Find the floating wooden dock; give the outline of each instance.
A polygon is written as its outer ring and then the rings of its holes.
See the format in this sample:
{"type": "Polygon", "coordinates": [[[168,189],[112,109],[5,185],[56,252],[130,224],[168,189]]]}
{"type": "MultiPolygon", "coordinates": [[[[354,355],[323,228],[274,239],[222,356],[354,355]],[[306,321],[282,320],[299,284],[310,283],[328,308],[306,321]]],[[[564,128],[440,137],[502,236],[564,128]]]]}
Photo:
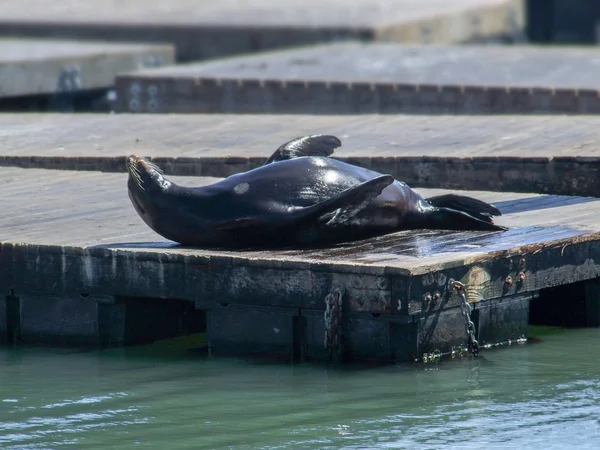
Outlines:
{"type": "Polygon", "coordinates": [[[125,171],[125,157],[132,153],[153,158],[170,175],[226,176],[259,166],[281,144],[299,136],[318,133],[333,134],[341,138],[343,146],[335,151],[336,158],[391,174],[412,186],[562,194],[567,195],[600,196],[600,118],[589,116],[567,117],[545,116],[381,116],[192,115],[140,115],[0,114],[0,165],[29,168],[125,171]]]}
{"type": "Polygon", "coordinates": [[[7,104],[14,105],[16,97],[42,96],[46,98],[84,95],[92,91],[102,90],[105,94],[107,89],[114,87],[116,73],[129,72],[151,67],[174,64],[174,48],[169,45],[151,45],[83,42],[77,41],[29,39],[0,39],[0,106],[7,104]]]}
{"type": "Polygon", "coordinates": [[[179,112],[344,114],[349,113],[449,113],[453,114],[570,113],[586,114],[600,112],[600,69],[597,62],[600,58],[600,49],[568,47],[549,48],[525,46],[426,46],[391,43],[360,43],[352,42],[276,51],[211,61],[152,69],[119,76],[116,83],[119,96],[117,111],[170,113],[179,112]],[[153,91],[152,102],[146,101],[148,89],[153,91]]]}
{"type": "Polygon", "coordinates": [[[172,0],[167,3],[155,0],[108,1],[104,0],[57,0],[50,2],[11,0],[3,0],[3,7],[0,12],[0,34],[14,36],[57,37],[148,42],[167,42],[176,45],[178,59],[186,61],[217,57],[279,47],[287,47],[320,42],[349,39],[372,40],[394,40],[406,42],[441,43],[505,39],[520,39],[524,33],[524,0],[454,0],[450,2],[435,0],[374,0],[367,2],[359,0],[342,1],[291,0],[282,5],[278,0],[263,0],[259,2],[232,0],[218,2],[189,0],[172,0]]]}
{"type": "MultiPolygon", "coordinates": [[[[428,231],[400,232],[351,244],[318,250],[250,251],[228,252],[183,248],[154,234],[135,213],[126,195],[126,174],[10,168],[0,168],[0,196],[3,214],[0,220],[0,289],[7,295],[0,297],[0,335],[4,342],[62,342],[116,344],[144,341],[197,329],[206,322],[210,350],[214,354],[265,354],[292,359],[335,359],[395,361],[422,360],[466,345],[465,319],[460,309],[464,299],[472,306],[476,336],[483,348],[526,339],[530,300],[556,285],[585,286],[581,303],[587,324],[599,324],[600,228],[600,199],[592,198],[507,193],[469,192],[478,198],[495,203],[504,214],[498,222],[511,228],[505,233],[428,231]],[[465,285],[457,291],[452,280],[465,285]]],[[[198,185],[215,179],[173,179],[177,182],[198,185]]],[[[577,302],[569,300],[569,309],[575,310],[577,302]]],[[[426,195],[439,194],[439,191],[422,191],[426,195]]]]}

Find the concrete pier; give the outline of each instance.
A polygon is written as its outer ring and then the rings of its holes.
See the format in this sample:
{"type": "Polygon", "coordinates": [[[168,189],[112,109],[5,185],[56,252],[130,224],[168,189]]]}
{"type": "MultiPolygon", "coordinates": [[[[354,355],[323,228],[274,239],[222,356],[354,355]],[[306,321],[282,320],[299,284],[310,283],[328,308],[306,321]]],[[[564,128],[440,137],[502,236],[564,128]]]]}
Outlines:
{"type": "Polygon", "coordinates": [[[365,167],[391,174],[412,186],[558,194],[565,195],[600,196],[600,147],[596,132],[600,127],[600,117],[502,116],[478,116],[470,117],[389,115],[334,116],[228,115],[111,115],[32,114],[22,115],[0,114],[0,127],[3,131],[3,146],[0,150],[0,166],[14,166],[26,168],[65,169],[125,172],[125,156],[133,153],[150,158],[161,166],[167,174],[223,177],[259,166],[281,144],[299,136],[322,133],[337,135],[343,145],[335,151],[335,157],[365,167]]]}
{"type": "Polygon", "coordinates": [[[524,0],[454,0],[450,2],[435,0],[367,0],[291,0],[283,4],[276,0],[247,1],[243,0],[229,0],[218,2],[203,0],[172,0],[168,2],[153,0],[108,1],[104,0],[64,0],[42,1],[4,0],[0,13],[0,34],[7,36],[132,41],[139,42],[170,43],[176,46],[178,62],[220,57],[277,48],[344,40],[388,40],[419,43],[450,43],[497,40],[513,41],[522,39],[524,33],[525,9],[524,0]]]}
{"type": "Polygon", "coordinates": [[[438,45],[426,46],[391,43],[360,43],[352,42],[320,45],[147,70],[119,76],[116,83],[119,96],[117,111],[148,113],[249,113],[340,114],[374,113],[387,114],[407,113],[430,114],[596,114],[600,112],[600,72],[596,63],[600,56],[600,50],[594,47],[553,47],[481,45],[453,46],[438,45]]]}
{"type": "Polygon", "coordinates": [[[143,45],[139,44],[84,42],[73,40],[16,39],[0,38],[0,110],[30,110],[57,111],[81,108],[88,111],[113,109],[114,100],[106,99],[108,91],[115,87],[115,78],[118,73],[130,72],[146,68],[174,64],[175,50],[171,45],[143,45]]]}

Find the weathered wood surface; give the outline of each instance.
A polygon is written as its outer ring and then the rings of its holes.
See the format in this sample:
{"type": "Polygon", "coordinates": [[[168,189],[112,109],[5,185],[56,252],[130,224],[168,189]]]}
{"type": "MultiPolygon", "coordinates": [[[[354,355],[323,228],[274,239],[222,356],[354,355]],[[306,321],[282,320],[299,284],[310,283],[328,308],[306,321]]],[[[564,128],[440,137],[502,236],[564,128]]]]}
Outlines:
{"type": "Polygon", "coordinates": [[[212,1],[174,0],[167,2],[155,0],[108,1],[104,0],[3,0],[0,16],[0,34],[16,36],[23,35],[136,41],[171,42],[177,47],[178,58],[182,60],[200,59],[272,48],[344,39],[372,40],[376,39],[421,42],[460,42],[502,37],[511,39],[520,38],[524,25],[524,0],[455,0],[451,2],[436,0],[349,0],[292,0],[283,5],[276,0],[247,1],[243,0],[212,1]]]}
{"type": "Polygon", "coordinates": [[[325,114],[360,113],[512,113],[600,113],[600,65],[600,48],[559,47],[553,48],[525,46],[423,46],[392,43],[351,43],[328,44],[155,69],[120,75],[117,79],[117,89],[120,94],[117,110],[135,112],[300,113],[325,114]]]}
{"type": "MultiPolygon", "coordinates": [[[[0,287],[16,293],[42,291],[58,294],[71,293],[177,298],[195,301],[201,306],[230,303],[324,309],[323,299],[335,286],[344,285],[348,311],[411,315],[457,305],[460,299],[447,288],[450,278],[466,283],[468,299],[473,302],[535,291],[543,288],[600,277],[600,200],[593,198],[506,193],[472,192],[467,194],[496,204],[505,214],[497,221],[511,228],[505,233],[429,231],[400,232],[330,249],[228,252],[183,248],[156,235],[137,216],[129,202],[126,191],[126,175],[10,168],[2,168],[0,235],[0,287]]],[[[178,179],[173,181],[197,184],[208,183],[211,179],[178,179]]],[[[441,191],[422,190],[426,196],[441,191]]]]}
{"type": "Polygon", "coordinates": [[[83,42],[79,41],[28,39],[0,39],[0,98],[28,95],[71,93],[77,91],[113,87],[117,73],[135,71],[141,69],[171,64],[174,62],[174,48],[169,45],[150,45],[83,42]]]}
{"type": "Polygon", "coordinates": [[[344,144],[334,153],[341,159],[388,173],[415,186],[461,189],[477,189],[600,196],[600,142],[597,131],[600,127],[600,117],[515,116],[474,117],[430,116],[347,116],[211,115],[130,115],[0,114],[0,165],[42,168],[117,171],[125,171],[125,156],[133,153],[154,158],[169,174],[186,175],[225,176],[259,166],[282,143],[301,135],[321,133],[338,135],[344,144]]]}

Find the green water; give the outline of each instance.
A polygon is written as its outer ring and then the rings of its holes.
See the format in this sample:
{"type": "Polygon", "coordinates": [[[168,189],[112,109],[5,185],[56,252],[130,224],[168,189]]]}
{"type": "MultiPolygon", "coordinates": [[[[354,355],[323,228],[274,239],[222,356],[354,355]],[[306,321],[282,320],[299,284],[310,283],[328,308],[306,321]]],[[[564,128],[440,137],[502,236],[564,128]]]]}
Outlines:
{"type": "Polygon", "coordinates": [[[323,449],[406,448],[410,449],[463,448],[486,449],[494,448],[531,449],[600,449],[600,329],[544,332],[541,343],[484,351],[478,360],[447,361],[429,366],[412,365],[334,369],[319,365],[287,365],[235,359],[213,359],[175,347],[155,346],[128,350],[84,351],[20,348],[0,350],[0,449],[125,449],[154,448],[159,449],[262,448],[323,449]]]}

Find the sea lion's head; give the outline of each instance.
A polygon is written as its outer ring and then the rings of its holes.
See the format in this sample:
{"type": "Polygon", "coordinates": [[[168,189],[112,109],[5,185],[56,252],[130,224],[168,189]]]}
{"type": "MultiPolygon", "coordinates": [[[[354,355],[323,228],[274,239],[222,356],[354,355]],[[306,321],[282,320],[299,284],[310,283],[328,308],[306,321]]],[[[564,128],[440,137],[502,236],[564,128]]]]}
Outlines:
{"type": "Polygon", "coordinates": [[[129,188],[146,192],[151,192],[159,190],[163,191],[167,189],[171,186],[170,182],[164,178],[162,170],[153,163],[141,157],[134,155],[132,155],[127,158],[127,168],[129,175],[129,188]]]}
{"type": "Polygon", "coordinates": [[[128,183],[128,193],[134,207],[138,213],[146,223],[150,224],[152,212],[158,205],[161,201],[161,195],[171,186],[171,182],[165,179],[161,170],[153,163],[135,155],[132,155],[127,158],[127,169],[129,174],[128,183]]]}

